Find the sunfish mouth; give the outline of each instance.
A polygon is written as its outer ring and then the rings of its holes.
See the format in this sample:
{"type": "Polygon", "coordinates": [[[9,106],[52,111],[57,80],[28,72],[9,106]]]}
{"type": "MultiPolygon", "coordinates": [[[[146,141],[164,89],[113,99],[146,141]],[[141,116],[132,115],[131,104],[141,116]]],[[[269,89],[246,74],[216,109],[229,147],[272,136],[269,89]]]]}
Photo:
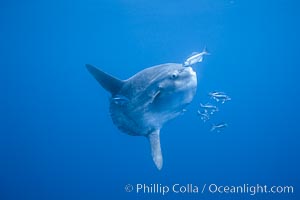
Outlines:
{"type": "Polygon", "coordinates": [[[196,76],[196,72],[194,71],[192,67],[186,67],[184,68],[187,73],[188,73],[192,76],[196,76]]]}
{"type": "Polygon", "coordinates": [[[177,90],[185,90],[195,88],[197,87],[197,75],[193,68],[191,67],[185,67],[181,70],[180,74],[181,78],[181,81],[177,83],[177,90]]]}

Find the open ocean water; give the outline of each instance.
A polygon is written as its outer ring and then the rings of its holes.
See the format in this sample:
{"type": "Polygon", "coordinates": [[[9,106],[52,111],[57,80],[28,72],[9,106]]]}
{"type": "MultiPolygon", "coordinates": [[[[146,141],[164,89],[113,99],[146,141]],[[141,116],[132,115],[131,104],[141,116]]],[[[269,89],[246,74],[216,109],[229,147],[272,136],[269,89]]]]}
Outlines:
{"type": "Polygon", "coordinates": [[[41,200],[80,199],[84,200],[127,199],[299,199],[300,178],[299,105],[300,100],[299,67],[300,3],[294,0],[259,1],[221,0],[153,1],[139,0],[90,0],[80,1],[36,0],[20,1],[0,1],[0,200],[41,200]],[[182,63],[192,52],[201,51],[206,46],[211,54],[195,67],[198,74],[198,87],[196,96],[185,114],[167,123],[161,131],[161,140],[164,159],[164,165],[161,171],[157,170],[151,158],[149,144],[145,138],[129,136],[119,131],[112,123],[109,112],[109,95],[93,78],[85,68],[87,62],[121,79],[126,79],[143,69],[154,65],[171,62],[182,63]],[[210,91],[224,91],[233,99],[223,104],[218,104],[221,110],[205,123],[197,115],[198,104],[211,101],[207,95],[210,91]],[[220,133],[210,131],[210,123],[226,122],[228,126],[220,133]],[[248,188],[245,193],[224,192],[226,186],[230,187],[241,186],[248,188]],[[277,193],[254,191],[257,186],[277,187],[277,193]],[[173,191],[174,183],[183,186],[182,192],[173,191]],[[198,187],[198,192],[188,191],[189,186],[198,187]],[[285,186],[291,186],[293,191],[283,191],[285,186]],[[163,195],[161,188],[169,188],[169,192],[163,195]]]}

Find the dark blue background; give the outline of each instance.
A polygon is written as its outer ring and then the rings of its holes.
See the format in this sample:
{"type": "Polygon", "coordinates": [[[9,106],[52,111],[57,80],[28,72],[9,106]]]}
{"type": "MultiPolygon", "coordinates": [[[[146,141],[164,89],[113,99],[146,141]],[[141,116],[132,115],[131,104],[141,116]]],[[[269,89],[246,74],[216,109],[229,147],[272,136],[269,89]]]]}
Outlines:
{"type": "MultiPolygon", "coordinates": [[[[158,183],[170,185],[174,183],[199,185],[212,183],[227,185],[250,184],[293,185],[295,194],[257,195],[256,199],[297,199],[299,185],[299,80],[299,8],[300,4],[293,0],[253,1],[226,0],[152,1],[140,0],[98,1],[94,0],[76,1],[13,1],[0,1],[0,86],[1,90],[0,109],[0,199],[132,199],[136,198],[161,199],[160,195],[139,195],[124,192],[124,186],[128,183],[158,183]],[[112,124],[108,110],[108,93],[101,88],[85,69],[84,64],[91,63],[124,80],[143,68],[167,62],[182,62],[192,51],[201,51],[205,44],[211,53],[197,69],[199,81],[197,95],[186,114],[167,124],[162,130],[161,137],[165,164],[161,172],[156,169],[151,158],[147,140],[141,137],[132,137],[122,133],[112,124]],[[206,94],[213,90],[225,91],[232,97],[232,101],[225,104],[214,118],[216,122],[223,120],[230,124],[222,134],[209,133],[208,123],[203,124],[196,114],[198,104],[207,100],[206,94]]],[[[186,195],[169,195],[169,199],[180,198],[192,199],[199,198],[248,198],[249,195],[186,195]]]]}

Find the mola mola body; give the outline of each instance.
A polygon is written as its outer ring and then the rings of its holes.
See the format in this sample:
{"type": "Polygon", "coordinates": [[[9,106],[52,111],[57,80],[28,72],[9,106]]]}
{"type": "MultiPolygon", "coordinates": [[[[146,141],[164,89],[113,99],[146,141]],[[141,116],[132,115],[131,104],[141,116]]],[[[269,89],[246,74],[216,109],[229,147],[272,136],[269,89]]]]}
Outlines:
{"type": "Polygon", "coordinates": [[[196,74],[191,67],[185,67],[181,64],[172,63],[168,63],[147,68],[139,72],[127,80],[120,80],[102,71],[91,65],[86,65],[88,70],[100,84],[106,90],[111,93],[110,104],[110,112],[113,123],[122,131],[130,135],[147,137],[150,143],[153,160],[158,169],[162,169],[163,159],[161,151],[160,138],[160,131],[165,123],[181,114],[186,106],[191,102],[196,92],[197,84],[197,79],[196,74]]]}

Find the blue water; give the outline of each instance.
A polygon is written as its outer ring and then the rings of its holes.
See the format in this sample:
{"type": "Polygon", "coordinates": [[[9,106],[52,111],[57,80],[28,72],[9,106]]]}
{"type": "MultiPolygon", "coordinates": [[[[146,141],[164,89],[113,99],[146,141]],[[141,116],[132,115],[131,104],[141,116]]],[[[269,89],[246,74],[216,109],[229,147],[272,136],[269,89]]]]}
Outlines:
{"type": "Polygon", "coordinates": [[[299,68],[300,2],[282,0],[266,1],[214,0],[163,1],[127,0],[111,1],[107,0],[63,1],[12,1],[0,1],[0,86],[1,90],[0,107],[0,200],[93,199],[276,199],[299,199],[299,151],[299,103],[300,99],[299,68]],[[124,79],[147,67],[168,62],[181,62],[194,51],[201,51],[205,45],[211,53],[198,67],[198,86],[197,95],[185,114],[165,125],[161,133],[164,162],[163,171],[158,171],[152,161],[147,140],[141,137],[133,137],[122,133],[113,125],[108,112],[108,93],[101,88],[83,66],[90,63],[115,76],[124,79]],[[164,197],[160,194],[127,193],[124,189],[125,185],[137,183],[171,185],[175,183],[199,185],[200,190],[203,184],[234,185],[294,185],[294,194],[259,194],[254,196],[237,194],[169,194],[164,197]],[[214,90],[225,91],[233,100],[225,103],[214,117],[214,122],[225,121],[229,126],[220,134],[209,132],[209,122],[203,123],[196,114],[199,103],[208,101],[207,93],[214,90]]]}

